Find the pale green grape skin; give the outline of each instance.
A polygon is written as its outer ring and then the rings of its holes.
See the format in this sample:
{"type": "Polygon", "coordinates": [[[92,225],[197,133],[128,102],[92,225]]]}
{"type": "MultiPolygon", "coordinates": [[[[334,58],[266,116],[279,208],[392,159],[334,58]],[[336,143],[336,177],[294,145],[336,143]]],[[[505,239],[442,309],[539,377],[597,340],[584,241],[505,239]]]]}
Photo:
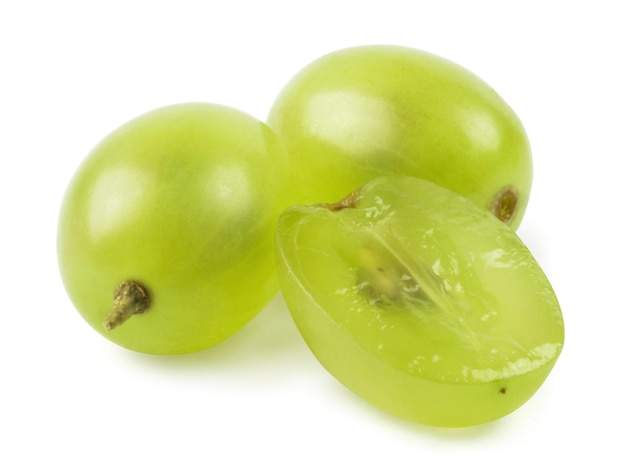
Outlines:
{"type": "Polygon", "coordinates": [[[280,213],[289,203],[289,169],[285,148],[275,133],[259,120],[236,109],[209,103],[185,103],[156,109],[131,120],[108,135],[90,152],[68,186],[60,211],[57,244],[60,272],[69,297],[84,319],[103,336],[128,349],[151,354],[174,354],[195,352],[214,346],[237,332],[263,308],[278,291],[274,247],[275,226],[280,213]],[[114,290],[125,281],[140,282],[150,297],[149,308],[108,331],[104,324],[113,306],[114,290]]]}
{"type": "Polygon", "coordinates": [[[471,201],[441,186],[411,177],[379,177],[353,193],[345,204],[294,206],[282,213],[277,230],[277,255],[282,293],[297,327],[321,364],[350,390],[384,411],[419,423],[444,427],[462,427],[490,422],[511,413],[529,400],[547,377],[560,354],[564,339],[564,324],[558,300],[545,274],[514,231],[471,201]]]}
{"type": "Polygon", "coordinates": [[[435,55],[407,47],[371,45],[335,51],[312,62],[297,73],[277,95],[266,121],[284,140],[294,164],[296,184],[300,189],[300,203],[332,202],[375,177],[383,175],[404,175],[427,179],[460,193],[486,208],[515,229],[520,225],[529,199],[532,181],[532,157],[529,141],[521,121],[509,105],[484,81],[463,67],[435,55]]]}

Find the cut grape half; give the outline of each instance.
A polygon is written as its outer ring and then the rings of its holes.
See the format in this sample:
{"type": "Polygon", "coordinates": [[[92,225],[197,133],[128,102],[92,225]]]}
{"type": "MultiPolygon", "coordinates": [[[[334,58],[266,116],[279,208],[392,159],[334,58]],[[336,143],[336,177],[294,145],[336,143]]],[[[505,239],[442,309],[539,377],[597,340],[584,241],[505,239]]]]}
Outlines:
{"type": "Polygon", "coordinates": [[[564,326],[559,303],[545,274],[515,232],[488,212],[457,193],[421,179],[395,176],[377,178],[335,204],[297,205],[282,212],[277,233],[279,271],[283,296],[304,339],[323,366],[354,393],[389,413],[424,424],[451,427],[469,426],[488,422],[509,414],[527,401],[546,379],[561,351],[564,339],[564,326]]]}

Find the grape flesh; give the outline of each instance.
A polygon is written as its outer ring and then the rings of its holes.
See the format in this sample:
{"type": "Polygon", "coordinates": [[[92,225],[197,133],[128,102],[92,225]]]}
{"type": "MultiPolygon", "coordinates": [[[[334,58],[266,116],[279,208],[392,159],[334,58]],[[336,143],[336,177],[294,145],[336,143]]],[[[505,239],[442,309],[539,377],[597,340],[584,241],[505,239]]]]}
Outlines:
{"type": "Polygon", "coordinates": [[[523,405],[543,383],[559,356],[564,341],[564,327],[559,303],[543,271],[513,230],[464,197],[427,181],[406,177],[383,177],[373,180],[339,204],[320,204],[291,207],[282,214],[277,233],[279,273],[284,298],[304,339],[323,366],[349,389],[383,410],[420,423],[449,427],[476,425],[498,419],[523,405]]]}

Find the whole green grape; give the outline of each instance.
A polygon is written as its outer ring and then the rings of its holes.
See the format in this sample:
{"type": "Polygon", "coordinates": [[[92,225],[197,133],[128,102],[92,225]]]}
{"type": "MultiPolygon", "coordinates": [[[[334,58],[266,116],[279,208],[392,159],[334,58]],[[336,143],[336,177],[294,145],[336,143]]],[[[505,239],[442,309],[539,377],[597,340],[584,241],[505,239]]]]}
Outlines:
{"type": "Polygon", "coordinates": [[[564,339],[564,325],[559,304],[546,275],[513,230],[464,196],[428,181],[410,177],[377,177],[338,203],[288,207],[280,217],[277,233],[279,275],[283,295],[297,327],[321,364],[349,389],[374,405],[390,413],[421,423],[447,427],[469,426],[488,422],[509,414],[527,401],[546,379],[561,351],[564,339]]]}
{"type": "Polygon", "coordinates": [[[276,222],[290,195],[288,162],[284,146],[272,130],[252,116],[228,107],[206,103],[186,103],[159,108],[137,117],[111,133],[95,147],[79,168],[67,189],[61,208],[58,226],[58,259],[62,278],[69,296],[84,319],[102,335],[121,346],[141,352],[159,354],[188,353],[208,348],[230,337],[256,315],[278,290],[274,256],[274,235],[276,222]]]}
{"type": "Polygon", "coordinates": [[[528,139],[521,122],[509,105],[486,83],[468,70],[443,58],[413,48],[380,45],[355,47],[333,52],[312,62],[293,77],[278,95],[268,115],[267,122],[284,140],[295,167],[296,184],[300,189],[300,203],[333,201],[373,178],[382,175],[406,175],[426,179],[465,195],[514,228],[519,226],[529,199],[532,180],[532,158],[528,139]]]}

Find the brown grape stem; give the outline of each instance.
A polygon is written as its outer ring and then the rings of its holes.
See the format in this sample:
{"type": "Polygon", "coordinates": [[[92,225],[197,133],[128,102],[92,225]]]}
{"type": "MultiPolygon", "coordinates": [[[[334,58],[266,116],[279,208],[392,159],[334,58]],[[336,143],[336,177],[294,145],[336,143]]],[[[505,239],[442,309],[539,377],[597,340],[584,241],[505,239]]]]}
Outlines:
{"type": "Polygon", "coordinates": [[[510,224],[512,221],[517,208],[518,200],[518,195],[517,190],[510,186],[506,186],[499,191],[494,197],[489,208],[489,209],[495,216],[506,224],[510,224]]]}
{"type": "Polygon", "coordinates": [[[356,208],[356,203],[360,196],[361,188],[358,188],[352,192],[342,200],[338,202],[330,204],[319,204],[319,206],[326,208],[331,211],[336,212],[348,208],[356,208]]]}
{"type": "Polygon", "coordinates": [[[104,327],[109,331],[117,327],[134,315],[143,313],[150,307],[151,301],[150,294],[144,285],[132,280],[121,282],[115,290],[112,309],[104,321],[104,327]]]}

